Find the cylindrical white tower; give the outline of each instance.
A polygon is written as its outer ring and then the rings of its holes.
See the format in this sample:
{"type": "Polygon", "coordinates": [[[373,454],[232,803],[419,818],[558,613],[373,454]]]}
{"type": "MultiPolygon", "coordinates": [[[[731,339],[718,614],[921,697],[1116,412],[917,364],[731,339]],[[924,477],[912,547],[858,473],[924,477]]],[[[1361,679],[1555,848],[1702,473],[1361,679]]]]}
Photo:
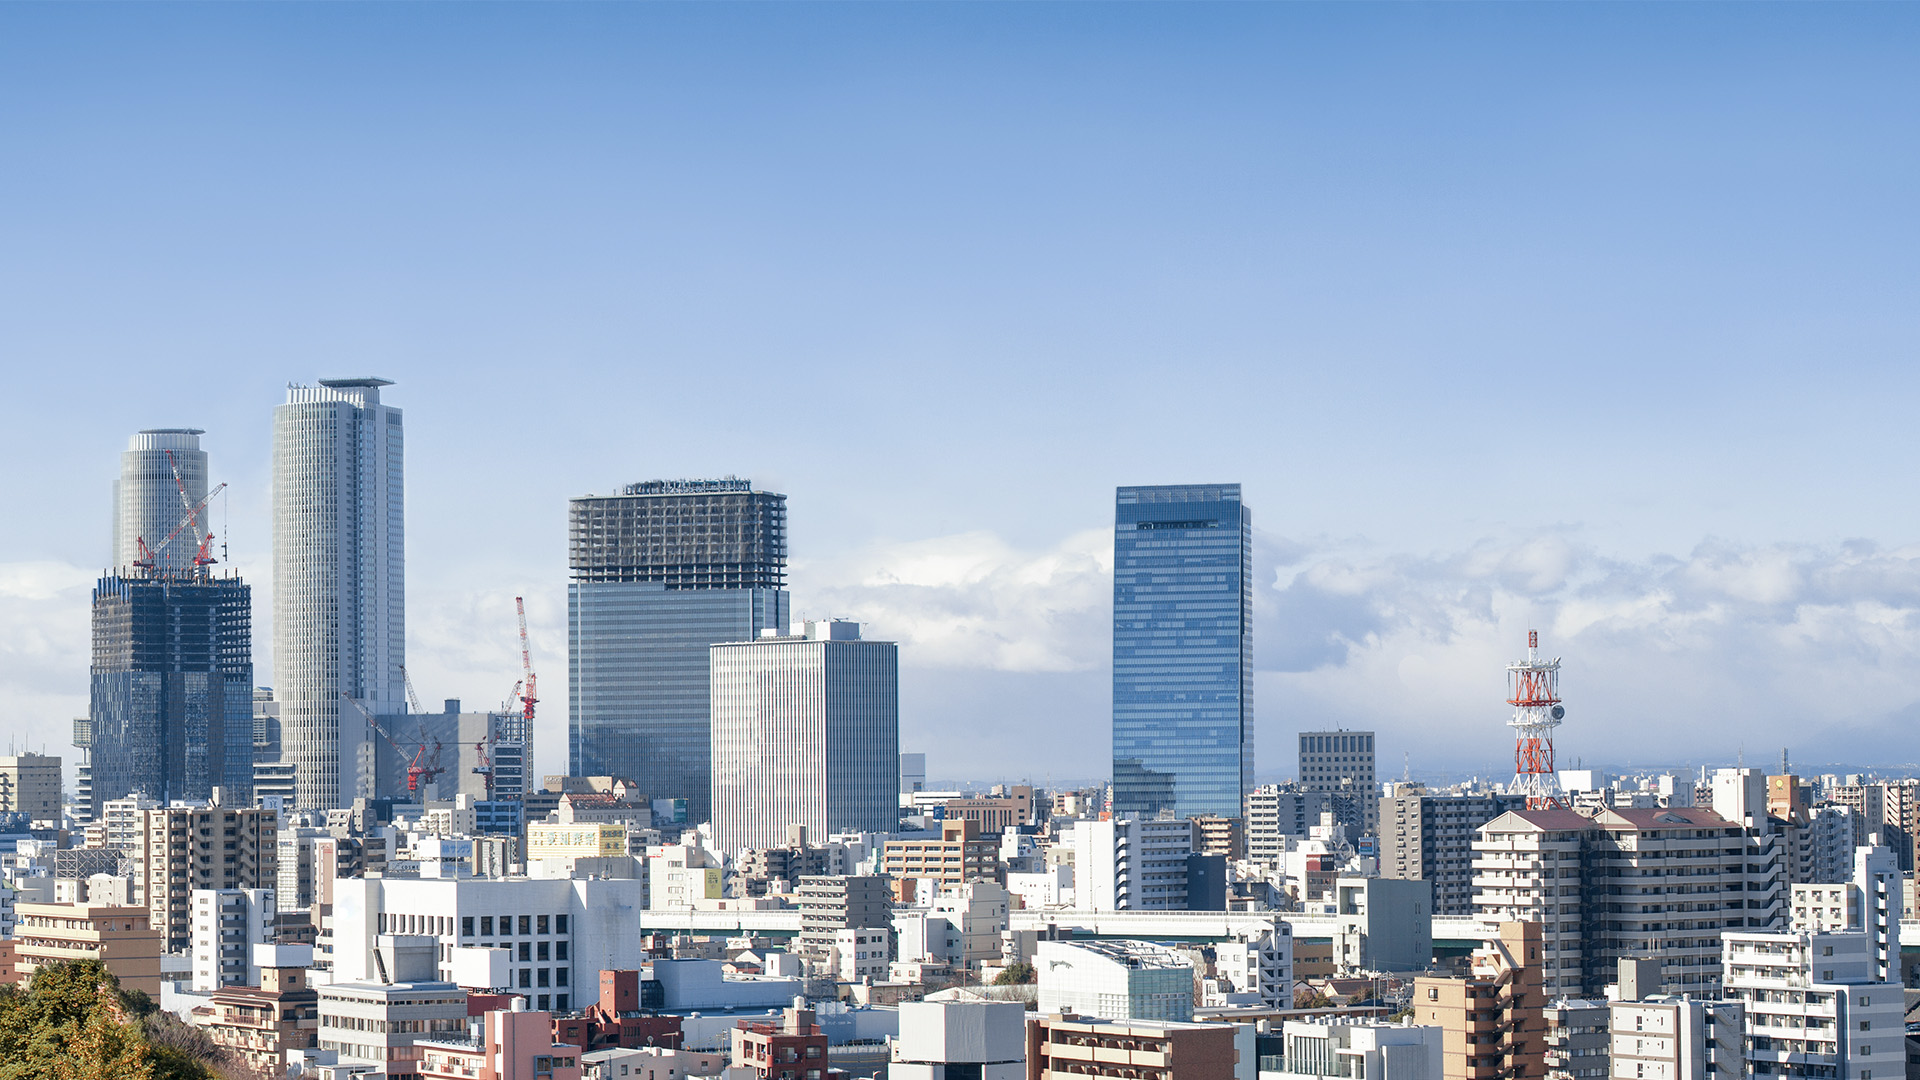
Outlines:
{"type": "MultiPolygon", "coordinates": [[[[133,435],[121,457],[121,473],[115,484],[112,567],[123,572],[140,560],[139,542],[143,539],[149,548],[158,549],[186,516],[188,506],[197,505],[208,493],[208,455],[199,446],[200,428],[145,429],[133,435]],[[180,492],[184,483],[186,498],[180,492]]],[[[184,529],[157,557],[154,573],[192,571],[196,552],[206,530],[204,519],[197,528],[184,529]]]]}
{"type": "Polygon", "coordinates": [[[282,760],[295,765],[296,803],[301,810],[339,808],[358,796],[373,796],[374,764],[366,721],[339,698],[349,696],[375,716],[405,712],[401,670],[404,665],[404,509],[402,417],[400,410],[379,402],[384,379],[322,379],[317,387],[290,386],[286,403],[275,409],[273,449],[273,671],[282,729],[282,760]]]}

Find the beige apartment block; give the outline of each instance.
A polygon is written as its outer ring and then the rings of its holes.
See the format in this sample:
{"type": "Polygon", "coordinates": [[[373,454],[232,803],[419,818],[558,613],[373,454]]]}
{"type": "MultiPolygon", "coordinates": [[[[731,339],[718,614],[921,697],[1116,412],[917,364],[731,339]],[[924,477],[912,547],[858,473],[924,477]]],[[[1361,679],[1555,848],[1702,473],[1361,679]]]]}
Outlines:
{"type": "Polygon", "coordinates": [[[98,960],[119,980],[123,989],[144,991],[157,999],[160,992],[160,960],[163,950],[161,933],[150,927],[145,907],[76,904],[21,903],[16,907],[15,952],[14,968],[22,982],[30,979],[39,966],[62,961],[98,960]]]}

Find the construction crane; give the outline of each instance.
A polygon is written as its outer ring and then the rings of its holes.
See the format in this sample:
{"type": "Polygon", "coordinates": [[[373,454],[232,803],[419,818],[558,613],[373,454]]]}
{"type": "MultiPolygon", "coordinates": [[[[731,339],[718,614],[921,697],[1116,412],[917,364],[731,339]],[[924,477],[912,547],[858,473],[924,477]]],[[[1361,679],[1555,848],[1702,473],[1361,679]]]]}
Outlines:
{"type": "Polygon", "coordinates": [[[416,714],[424,714],[424,710],[411,681],[410,675],[404,665],[400,665],[399,669],[402,675],[405,694],[412,712],[416,714]]]}
{"type": "MultiPolygon", "coordinates": [[[[427,747],[423,744],[415,750],[407,768],[407,789],[410,795],[417,794],[421,785],[431,781],[446,770],[438,764],[437,749],[431,760],[422,760],[427,758],[427,747]]],[[[358,701],[342,691],[339,696],[353,706],[366,720],[371,728],[389,743],[401,758],[407,758],[408,751],[378,722],[370,711],[358,701]]]]}
{"type": "Polygon", "coordinates": [[[524,675],[524,692],[520,699],[524,705],[525,739],[530,742],[537,698],[536,689],[536,676],[531,666],[529,639],[523,598],[516,596],[516,606],[524,675]]]}
{"type": "MultiPolygon", "coordinates": [[[[150,547],[143,537],[136,537],[136,543],[139,554],[133,565],[151,574],[158,570],[160,556],[182,532],[195,523],[199,513],[228,486],[222,482],[197,503],[188,505],[186,516],[157,547],[150,547]]],[[[214,562],[209,553],[213,535],[209,533],[199,542],[199,547],[193,562],[197,570],[214,562]]]]}
{"type": "MultiPolygon", "coordinates": [[[[476,765],[471,771],[484,777],[486,799],[492,800],[494,793],[494,772],[489,745],[496,737],[497,733],[491,718],[488,724],[487,735],[475,744],[476,765]]],[[[523,681],[517,681],[505,701],[502,715],[511,715],[515,703],[519,698],[523,681]]]]}
{"type": "Polygon", "coordinates": [[[223,483],[196,506],[188,493],[180,467],[172,450],[168,449],[165,453],[178,492],[187,515],[187,522],[183,522],[183,527],[189,522],[195,523],[194,536],[198,538],[197,550],[193,560],[194,566],[200,568],[211,564],[215,561],[210,554],[210,546],[214,536],[210,530],[203,534],[197,524],[200,513],[215,494],[225,487],[223,483]]]}

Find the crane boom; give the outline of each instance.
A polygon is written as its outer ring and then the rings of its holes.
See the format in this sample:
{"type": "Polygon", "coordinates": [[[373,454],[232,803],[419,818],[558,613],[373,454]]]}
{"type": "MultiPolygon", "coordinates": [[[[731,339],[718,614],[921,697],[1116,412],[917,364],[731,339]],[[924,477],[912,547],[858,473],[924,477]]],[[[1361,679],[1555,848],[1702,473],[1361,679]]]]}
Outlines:
{"type": "MultiPolygon", "coordinates": [[[[157,547],[149,547],[143,538],[136,538],[142,557],[135,560],[135,565],[150,571],[158,569],[158,557],[188,526],[194,524],[198,515],[227,485],[223,482],[212,490],[196,504],[190,505],[186,516],[157,547]]],[[[209,533],[205,540],[201,541],[199,551],[194,561],[196,566],[205,566],[213,560],[207,556],[208,544],[213,537],[209,533]]]]}
{"type": "Polygon", "coordinates": [[[403,677],[403,684],[406,696],[412,711],[416,714],[421,714],[425,712],[418,697],[408,671],[404,665],[400,665],[400,671],[403,677]]]}
{"type": "MultiPolygon", "coordinates": [[[[422,783],[431,781],[446,770],[438,764],[439,755],[437,745],[431,761],[423,764],[423,760],[427,755],[427,749],[424,742],[415,750],[409,763],[406,767],[408,793],[417,793],[422,783]]],[[[375,718],[371,712],[357,700],[343,692],[338,695],[355,708],[375,731],[391,745],[400,757],[405,758],[408,752],[375,718]]]]}
{"type": "Polygon", "coordinates": [[[521,697],[524,707],[524,719],[527,724],[526,738],[531,739],[532,733],[531,723],[534,718],[537,699],[536,688],[536,676],[531,666],[529,639],[523,597],[515,597],[524,674],[524,692],[521,697]]]}

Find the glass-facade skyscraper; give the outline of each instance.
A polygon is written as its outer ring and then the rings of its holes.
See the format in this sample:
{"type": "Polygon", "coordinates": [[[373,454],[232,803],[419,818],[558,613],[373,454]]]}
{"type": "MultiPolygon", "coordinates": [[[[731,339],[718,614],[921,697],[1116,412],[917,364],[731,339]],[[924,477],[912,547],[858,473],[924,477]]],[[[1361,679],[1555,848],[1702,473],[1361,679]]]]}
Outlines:
{"type": "Polygon", "coordinates": [[[570,771],[575,776],[609,775],[635,781],[651,798],[685,798],[690,823],[710,819],[710,646],[721,643],[754,641],[763,629],[786,629],[790,616],[784,581],[786,550],[785,495],[753,489],[746,479],[656,481],[627,485],[618,495],[576,497],[569,505],[569,675],[570,771]]]}
{"type": "Polygon", "coordinates": [[[1254,740],[1251,685],[1251,523],[1238,484],[1120,487],[1116,493],[1113,670],[1113,781],[1115,818],[1214,815],[1238,818],[1252,781],[1254,740]]]}

